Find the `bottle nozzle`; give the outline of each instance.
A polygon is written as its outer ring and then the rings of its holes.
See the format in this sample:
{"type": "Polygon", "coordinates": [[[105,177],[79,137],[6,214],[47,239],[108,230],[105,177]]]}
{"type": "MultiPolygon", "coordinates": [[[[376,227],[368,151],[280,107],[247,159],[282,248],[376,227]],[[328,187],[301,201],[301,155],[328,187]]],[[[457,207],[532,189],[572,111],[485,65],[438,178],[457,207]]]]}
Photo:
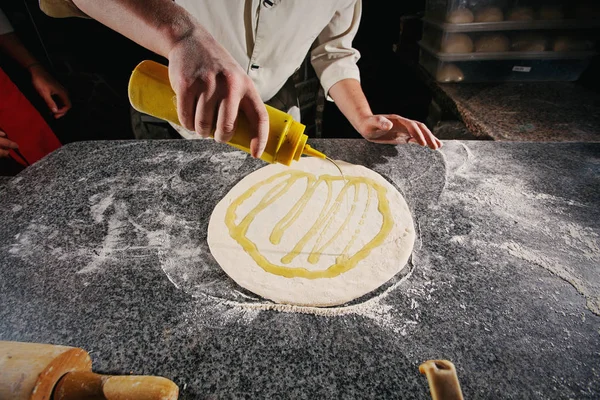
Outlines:
{"type": "Polygon", "coordinates": [[[310,145],[306,144],[304,147],[302,155],[303,154],[309,156],[325,159],[327,158],[326,155],[312,148],[310,145]]]}

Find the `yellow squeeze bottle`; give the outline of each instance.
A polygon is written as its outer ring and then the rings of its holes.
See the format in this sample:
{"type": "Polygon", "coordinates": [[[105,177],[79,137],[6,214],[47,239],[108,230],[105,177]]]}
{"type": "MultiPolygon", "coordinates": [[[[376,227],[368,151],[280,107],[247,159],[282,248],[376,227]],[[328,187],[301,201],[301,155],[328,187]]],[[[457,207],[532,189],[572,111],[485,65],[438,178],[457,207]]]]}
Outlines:
{"type": "MultiPolygon", "coordinates": [[[[130,78],[128,91],[131,104],[136,110],[173,123],[177,125],[181,125],[177,114],[175,97],[176,95],[170,84],[167,67],[153,61],[147,60],[140,63],[134,70],[130,78]]],[[[303,133],[306,126],[296,121],[290,115],[265,104],[268,113],[270,126],[268,140],[264,152],[260,158],[269,163],[279,163],[289,166],[293,160],[299,161],[301,154],[326,159],[324,154],[310,147],[307,143],[308,136],[303,133]]],[[[246,152],[250,153],[251,132],[248,121],[244,114],[240,113],[238,117],[236,131],[228,144],[246,152]]]]}

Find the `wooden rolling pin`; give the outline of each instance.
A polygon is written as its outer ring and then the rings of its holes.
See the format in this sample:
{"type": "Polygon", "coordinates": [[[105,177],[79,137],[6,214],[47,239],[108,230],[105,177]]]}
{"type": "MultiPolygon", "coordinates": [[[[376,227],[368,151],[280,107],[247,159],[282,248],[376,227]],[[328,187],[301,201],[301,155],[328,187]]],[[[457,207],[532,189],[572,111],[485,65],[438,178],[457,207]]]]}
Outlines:
{"type": "Polygon", "coordinates": [[[454,364],[447,360],[429,360],[419,365],[419,371],[426,376],[429,384],[431,395],[433,400],[463,400],[463,397],[461,389],[454,364]]]}
{"type": "Polygon", "coordinates": [[[114,376],[100,375],[92,372],[92,360],[84,349],[47,344],[0,341],[0,400],[73,400],[77,399],[106,400],[177,400],[179,391],[178,385],[168,379],[154,376],[114,376]]]}

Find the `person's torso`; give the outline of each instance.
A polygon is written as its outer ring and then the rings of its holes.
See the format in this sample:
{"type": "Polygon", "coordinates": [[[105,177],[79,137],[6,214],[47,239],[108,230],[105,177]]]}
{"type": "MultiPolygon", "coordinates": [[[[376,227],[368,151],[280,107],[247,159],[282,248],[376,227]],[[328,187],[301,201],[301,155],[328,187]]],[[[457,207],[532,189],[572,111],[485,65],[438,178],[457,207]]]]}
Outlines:
{"type": "Polygon", "coordinates": [[[330,21],[337,11],[353,1],[351,0],[176,0],[176,2],[190,12],[238,62],[253,80],[264,102],[273,97],[302,63],[313,42],[330,21]]]}

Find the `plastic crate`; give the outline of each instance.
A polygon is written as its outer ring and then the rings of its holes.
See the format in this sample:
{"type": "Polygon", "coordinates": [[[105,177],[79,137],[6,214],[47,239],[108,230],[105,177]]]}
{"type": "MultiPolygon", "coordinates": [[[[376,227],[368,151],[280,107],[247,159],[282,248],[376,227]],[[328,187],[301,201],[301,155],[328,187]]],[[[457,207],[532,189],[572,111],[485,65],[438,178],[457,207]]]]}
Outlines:
{"type": "Polygon", "coordinates": [[[594,20],[600,19],[600,3],[596,0],[576,0],[568,1],[546,0],[531,0],[527,1],[519,0],[427,0],[426,5],[425,18],[451,24],[464,24],[503,23],[507,24],[536,21],[542,25],[550,23],[578,20],[594,20]]]}
{"type": "Polygon", "coordinates": [[[457,82],[471,83],[492,82],[573,81],[578,79],[588,66],[595,52],[540,52],[518,53],[514,52],[494,53],[451,54],[436,52],[421,41],[420,63],[427,72],[438,82],[443,83],[457,82]]]}
{"type": "Polygon", "coordinates": [[[593,29],[523,29],[522,25],[520,29],[500,30],[487,30],[465,31],[447,30],[445,24],[438,24],[425,21],[423,28],[423,35],[422,42],[435,51],[450,54],[460,53],[499,52],[566,52],[573,51],[577,52],[594,50],[599,39],[600,31],[593,29]]]}

